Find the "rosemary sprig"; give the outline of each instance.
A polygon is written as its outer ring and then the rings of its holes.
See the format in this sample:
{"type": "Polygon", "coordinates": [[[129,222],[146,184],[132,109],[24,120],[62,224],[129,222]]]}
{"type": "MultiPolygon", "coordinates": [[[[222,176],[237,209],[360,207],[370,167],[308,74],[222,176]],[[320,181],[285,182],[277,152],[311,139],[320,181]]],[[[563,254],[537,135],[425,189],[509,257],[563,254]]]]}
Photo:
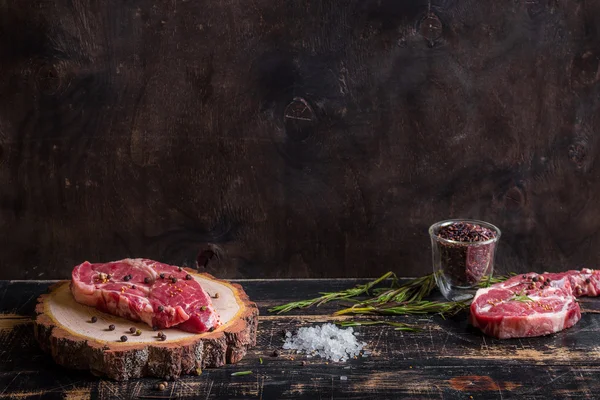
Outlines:
{"type": "Polygon", "coordinates": [[[530,301],[533,302],[534,300],[524,294],[523,290],[521,293],[517,294],[516,293],[508,300],[511,301],[516,301],[525,303],[530,301]]]}
{"type": "Polygon", "coordinates": [[[488,275],[487,277],[477,284],[478,289],[479,288],[486,288],[494,284],[502,282],[516,275],[515,273],[508,273],[510,274],[493,277],[492,275],[488,275]]]}
{"type": "MultiPolygon", "coordinates": [[[[338,311],[333,315],[371,315],[375,314],[386,315],[405,315],[434,313],[443,316],[453,315],[469,306],[468,302],[446,302],[424,301],[423,299],[429,295],[436,286],[434,273],[418,278],[412,279],[400,284],[396,275],[390,271],[374,281],[337,292],[322,292],[320,297],[286,304],[270,308],[269,312],[285,313],[298,308],[306,308],[314,305],[318,306],[331,301],[343,300],[358,303],[350,307],[338,311]],[[388,287],[374,288],[379,284],[390,279],[392,284],[388,287]],[[355,298],[366,294],[375,296],[369,299],[361,300],[355,298]]],[[[502,282],[516,274],[510,274],[496,277],[489,276],[478,285],[479,288],[488,287],[493,284],[502,282]]]]}
{"type": "Polygon", "coordinates": [[[383,304],[391,301],[399,303],[404,302],[409,302],[420,301],[425,297],[429,295],[436,285],[433,273],[419,278],[412,279],[395,289],[391,289],[374,298],[366,300],[361,304],[383,304]]]}
{"type": "Polygon", "coordinates": [[[352,307],[340,310],[333,314],[337,316],[350,314],[357,315],[409,315],[434,313],[443,316],[443,317],[453,315],[470,306],[465,302],[448,302],[426,301],[403,302],[396,304],[392,303],[381,306],[375,306],[369,305],[362,307],[352,307]]]}
{"type": "Polygon", "coordinates": [[[533,301],[533,299],[532,299],[527,296],[523,295],[519,295],[519,296],[516,295],[512,298],[508,300],[523,302],[526,303],[526,302],[533,301]]]}
{"type": "Polygon", "coordinates": [[[390,321],[339,321],[335,323],[343,327],[365,326],[380,325],[387,325],[395,327],[394,330],[401,331],[408,331],[415,332],[423,330],[418,327],[408,324],[390,321]]]}
{"type": "Polygon", "coordinates": [[[269,312],[284,313],[299,308],[305,308],[314,305],[319,306],[328,302],[336,300],[347,300],[365,294],[369,294],[369,290],[374,286],[388,279],[392,279],[392,286],[397,285],[397,279],[396,274],[390,271],[375,280],[362,285],[357,285],[356,287],[343,290],[338,292],[327,292],[321,293],[322,296],[312,299],[289,303],[282,305],[273,307],[268,310],[269,312]]]}

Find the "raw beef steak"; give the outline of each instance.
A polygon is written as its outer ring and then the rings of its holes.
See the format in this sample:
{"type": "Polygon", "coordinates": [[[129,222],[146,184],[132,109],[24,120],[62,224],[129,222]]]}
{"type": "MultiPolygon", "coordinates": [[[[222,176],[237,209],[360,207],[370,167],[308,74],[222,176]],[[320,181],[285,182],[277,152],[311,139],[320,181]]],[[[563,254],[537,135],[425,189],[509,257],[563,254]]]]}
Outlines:
{"type": "Polygon", "coordinates": [[[126,259],[114,262],[92,264],[87,261],[75,267],[72,273],[71,290],[76,301],[96,308],[102,311],[136,321],[142,321],[149,325],[160,329],[174,327],[190,332],[199,333],[213,330],[220,325],[219,317],[212,304],[210,297],[195,279],[186,279],[187,272],[180,268],[146,259],[126,259]]]}
{"type": "Polygon", "coordinates": [[[584,269],[580,271],[569,271],[562,273],[546,273],[542,274],[530,273],[513,277],[504,282],[477,291],[470,308],[470,321],[472,325],[482,330],[485,334],[502,339],[508,338],[540,336],[560,331],[570,327],[577,323],[581,317],[580,305],[576,302],[576,297],[583,296],[597,296],[600,292],[600,271],[584,269]]]}

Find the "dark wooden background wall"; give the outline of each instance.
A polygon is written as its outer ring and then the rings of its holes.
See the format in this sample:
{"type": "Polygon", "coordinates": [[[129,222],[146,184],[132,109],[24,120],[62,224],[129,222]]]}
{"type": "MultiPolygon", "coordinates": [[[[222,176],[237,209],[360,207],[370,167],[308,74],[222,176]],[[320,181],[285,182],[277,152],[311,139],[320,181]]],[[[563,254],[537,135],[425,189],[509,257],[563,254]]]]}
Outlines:
{"type": "Polygon", "coordinates": [[[152,1],[4,0],[0,6],[0,279],[66,278],[75,263],[141,256],[173,263],[195,265],[225,277],[302,277],[373,276],[392,269],[403,275],[419,275],[431,270],[428,225],[449,217],[476,217],[496,224],[504,231],[497,261],[500,271],[555,270],[584,265],[597,266],[600,258],[599,107],[600,1],[508,0],[423,1],[419,0],[302,1],[246,0],[214,1],[184,0],[152,1]]]}

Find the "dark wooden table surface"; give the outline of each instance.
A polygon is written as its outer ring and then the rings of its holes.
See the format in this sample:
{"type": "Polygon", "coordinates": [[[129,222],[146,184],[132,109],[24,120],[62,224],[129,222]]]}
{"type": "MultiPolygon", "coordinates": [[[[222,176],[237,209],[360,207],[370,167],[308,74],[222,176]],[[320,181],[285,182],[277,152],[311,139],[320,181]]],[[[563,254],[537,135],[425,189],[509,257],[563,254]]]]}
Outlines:
{"type": "Polygon", "coordinates": [[[326,315],[335,309],[335,304],[285,315],[271,315],[266,310],[273,305],[311,297],[321,291],[353,286],[356,280],[245,280],[241,282],[252,299],[259,304],[261,314],[257,345],[240,364],[204,371],[201,376],[187,377],[171,383],[165,392],[153,389],[158,379],[144,379],[125,382],[117,382],[99,379],[84,371],[67,370],[54,364],[50,357],[40,351],[32,334],[31,318],[37,296],[45,292],[51,281],[0,281],[0,398],[135,399],[185,398],[194,399],[285,399],[290,398],[313,399],[470,399],[495,398],[500,399],[599,398],[600,342],[600,299],[582,299],[582,305],[585,311],[581,321],[573,328],[548,337],[511,340],[497,340],[486,337],[468,326],[465,313],[446,320],[437,317],[396,319],[417,324],[424,329],[418,333],[398,332],[389,327],[375,326],[357,328],[372,355],[343,363],[327,363],[319,359],[309,359],[284,352],[277,358],[270,354],[283,345],[282,331],[333,320],[326,315]],[[231,377],[234,371],[253,370],[253,375],[231,377]]]}

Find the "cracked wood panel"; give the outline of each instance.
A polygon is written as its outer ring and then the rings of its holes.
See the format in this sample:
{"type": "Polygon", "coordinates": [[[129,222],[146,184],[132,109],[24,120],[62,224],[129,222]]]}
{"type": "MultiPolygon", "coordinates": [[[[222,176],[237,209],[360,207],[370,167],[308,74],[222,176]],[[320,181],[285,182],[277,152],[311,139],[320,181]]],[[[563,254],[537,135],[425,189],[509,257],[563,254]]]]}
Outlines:
{"type": "Polygon", "coordinates": [[[581,264],[592,266],[599,262],[600,188],[595,158],[600,148],[596,133],[600,127],[598,84],[600,2],[504,0],[429,1],[347,0],[314,3],[262,0],[152,2],[148,0],[92,2],[79,1],[7,0],[0,3],[0,217],[0,279],[62,279],[82,260],[101,261],[140,255],[172,264],[198,265],[221,277],[308,277],[373,276],[393,268],[402,275],[419,275],[430,262],[427,226],[447,217],[473,217],[491,221],[503,230],[498,259],[502,271],[559,270],[581,264]]]}
{"type": "Polygon", "coordinates": [[[272,305],[308,298],[321,291],[342,289],[357,284],[356,280],[288,280],[268,281],[248,280],[239,282],[260,309],[257,346],[236,366],[204,370],[201,376],[183,378],[170,383],[166,391],[160,392],[154,389],[157,379],[139,379],[123,382],[98,379],[83,371],[72,371],[57,366],[38,347],[33,336],[31,321],[37,296],[45,291],[53,282],[0,282],[0,398],[113,399],[175,398],[184,399],[272,399],[364,398],[383,399],[394,398],[429,399],[506,398],[533,399],[559,398],[592,399],[600,389],[596,378],[600,372],[600,345],[596,342],[600,329],[600,300],[586,298],[582,305],[586,311],[581,321],[573,328],[547,337],[504,341],[485,337],[467,325],[466,313],[446,320],[435,317],[408,317],[395,319],[420,326],[424,330],[415,333],[397,332],[388,326],[360,327],[358,332],[372,354],[339,365],[282,351],[280,357],[273,357],[272,352],[283,344],[283,331],[334,320],[326,315],[337,308],[334,304],[283,315],[268,314],[266,308],[272,305]],[[231,372],[253,370],[253,375],[232,377],[231,372]]]}

